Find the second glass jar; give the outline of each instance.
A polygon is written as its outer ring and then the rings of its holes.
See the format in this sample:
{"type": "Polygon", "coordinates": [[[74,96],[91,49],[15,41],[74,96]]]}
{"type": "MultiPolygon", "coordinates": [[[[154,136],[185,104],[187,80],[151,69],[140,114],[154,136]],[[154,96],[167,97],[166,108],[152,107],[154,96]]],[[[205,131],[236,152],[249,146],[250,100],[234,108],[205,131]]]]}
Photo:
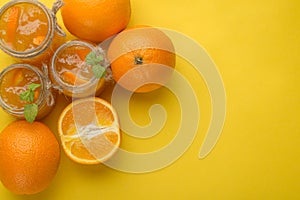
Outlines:
{"type": "MultiPolygon", "coordinates": [[[[96,96],[100,94],[104,88],[105,84],[105,79],[103,78],[99,79],[95,77],[92,71],[92,66],[88,65],[85,61],[86,56],[91,52],[96,52],[103,55],[105,57],[102,49],[91,43],[84,41],[78,40],[74,40],[66,43],[60,46],[54,54],[51,61],[50,68],[50,76],[53,83],[58,89],[66,95],[70,97],[76,98],[80,98],[90,96],[96,96]]],[[[105,65],[105,59],[102,64],[105,65]]]]}

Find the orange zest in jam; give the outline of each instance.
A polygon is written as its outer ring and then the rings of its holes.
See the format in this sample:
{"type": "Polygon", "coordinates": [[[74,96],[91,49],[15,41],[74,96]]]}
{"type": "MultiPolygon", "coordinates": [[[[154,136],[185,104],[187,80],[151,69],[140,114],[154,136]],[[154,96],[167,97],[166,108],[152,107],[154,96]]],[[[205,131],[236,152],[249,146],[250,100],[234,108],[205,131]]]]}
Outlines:
{"type": "Polygon", "coordinates": [[[66,83],[73,85],[80,85],[85,83],[88,81],[79,78],[74,74],[73,73],[69,71],[66,71],[62,73],[61,76],[62,80],[66,83]]]}
{"type": "Polygon", "coordinates": [[[7,21],[7,43],[12,46],[13,46],[14,41],[18,24],[18,20],[20,12],[20,8],[16,6],[15,6],[11,8],[9,14],[7,21]]]}

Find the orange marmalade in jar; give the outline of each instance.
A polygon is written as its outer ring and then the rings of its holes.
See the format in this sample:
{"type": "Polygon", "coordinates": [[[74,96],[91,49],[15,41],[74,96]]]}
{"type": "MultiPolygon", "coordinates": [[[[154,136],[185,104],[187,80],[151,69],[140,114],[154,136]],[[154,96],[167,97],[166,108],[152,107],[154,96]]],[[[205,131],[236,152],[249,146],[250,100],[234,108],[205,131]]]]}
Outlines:
{"type": "Polygon", "coordinates": [[[20,94],[27,90],[30,84],[39,84],[39,86],[34,92],[34,98],[33,102],[38,106],[38,113],[36,119],[40,119],[46,116],[52,110],[54,106],[55,96],[55,91],[51,87],[51,83],[44,73],[36,67],[31,65],[25,64],[13,64],[3,70],[0,74],[0,106],[8,113],[18,118],[24,118],[24,106],[29,103],[20,99],[20,94]]]}
{"type": "Polygon", "coordinates": [[[40,2],[33,0],[13,0],[3,6],[0,11],[0,48],[6,53],[24,62],[37,65],[41,65],[41,62],[47,63],[53,53],[64,40],[65,33],[61,29],[57,23],[55,14],[62,5],[61,1],[57,1],[53,6],[53,10],[50,10],[40,2]]]}
{"type": "MultiPolygon", "coordinates": [[[[54,54],[51,61],[50,68],[50,72],[51,78],[53,82],[59,90],[69,97],[78,98],[90,96],[95,95],[99,95],[104,88],[105,82],[105,78],[96,78],[92,70],[92,66],[86,63],[86,59],[87,55],[91,52],[96,52],[104,57],[104,53],[102,49],[97,47],[93,44],[88,42],[78,40],[74,40],[66,43],[60,46],[54,54]]],[[[104,58],[101,65],[105,65],[105,60],[104,58]]]]}

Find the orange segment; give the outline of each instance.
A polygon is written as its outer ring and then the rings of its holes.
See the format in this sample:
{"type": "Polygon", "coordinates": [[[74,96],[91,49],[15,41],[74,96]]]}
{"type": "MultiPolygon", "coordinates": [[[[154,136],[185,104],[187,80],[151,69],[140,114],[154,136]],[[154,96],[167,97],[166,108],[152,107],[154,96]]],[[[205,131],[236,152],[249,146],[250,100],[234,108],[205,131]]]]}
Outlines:
{"type": "Polygon", "coordinates": [[[103,162],[111,157],[117,150],[120,144],[120,134],[117,114],[109,103],[99,98],[88,98],[86,99],[81,99],[73,102],[66,107],[60,116],[58,123],[58,130],[61,140],[63,148],[68,157],[77,163],[86,164],[97,164],[103,162]]]}
{"type": "Polygon", "coordinates": [[[63,72],[61,76],[63,81],[71,85],[81,85],[87,82],[88,81],[79,78],[74,74],[72,72],[66,71],[64,72],[63,72]]]}
{"type": "Polygon", "coordinates": [[[11,8],[10,11],[7,22],[7,43],[13,45],[15,39],[17,26],[18,26],[18,20],[20,12],[20,8],[16,6],[15,6],[11,8]]]}

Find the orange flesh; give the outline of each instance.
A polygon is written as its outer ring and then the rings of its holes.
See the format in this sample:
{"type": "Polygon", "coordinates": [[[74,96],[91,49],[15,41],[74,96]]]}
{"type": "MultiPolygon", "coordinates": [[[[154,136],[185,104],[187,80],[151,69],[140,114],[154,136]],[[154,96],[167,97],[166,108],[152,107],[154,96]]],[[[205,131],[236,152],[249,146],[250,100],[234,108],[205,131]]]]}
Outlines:
{"type": "Polygon", "coordinates": [[[65,114],[63,123],[62,128],[64,134],[70,135],[75,133],[75,120],[78,125],[83,126],[88,125],[92,123],[96,120],[99,125],[104,126],[111,126],[114,121],[115,120],[109,108],[99,103],[94,104],[94,103],[90,101],[86,101],[76,105],[65,114]],[[74,120],[74,116],[76,117],[74,120]],[[97,119],[94,118],[97,117],[97,119]],[[96,112],[96,117],[95,115],[96,112]]]}
{"type": "Polygon", "coordinates": [[[64,116],[61,126],[63,135],[61,135],[63,144],[69,153],[78,158],[88,161],[93,161],[102,158],[108,154],[114,149],[116,144],[118,143],[119,137],[118,133],[111,131],[104,132],[104,134],[94,135],[91,140],[81,137],[73,137],[79,134],[77,128],[84,126],[88,126],[91,124],[96,123],[100,127],[111,127],[115,120],[111,111],[108,107],[97,102],[96,101],[95,106],[93,101],[86,101],[73,106],[73,108],[67,111],[64,116]],[[94,152],[97,155],[93,155],[94,152]]]}
{"type": "Polygon", "coordinates": [[[48,30],[49,25],[48,23],[47,16],[42,9],[35,5],[28,3],[18,3],[11,7],[6,10],[2,16],[0,20],[0,37],[4,43],[11,49],[20,52],[25,52],[33,49],[39,46],[43,42],[46,37],[48,30]]]}
{"type": "Polygon", "coordinates": [[[70,85],[77,85],[75,86],[81,85],[89,81],[93,76],[92,70],[90,66],[85,63],[85,58],[86,56],[91,50],[87,47],[76,45],[72,46],[67,47],[59,52],[55,61],[55,69],[61,80],[70,85]]]}
{"type": "Polygon", "coordinates": [[[89,143],[83,142],[79,139],[76,141],[72,140],[64,143],[74,156],[81,158],[83,158],[86,160],[94,160],[98,158],[101,158],[108,154],[117,142],[118,138],[117,134],[113,132],[109,132],[97,137],[97,135],[93,140],[93,142],[89,143]],[[86,147],[88,144],[90,148],[90,144],[96,145],[102,147],[98,149],[97,150],[97,154],[95,157],[86,147]]]}
{"type": "MultiPolygon", "coordinates": [[[[1,97],[8,106],[15,109],[22,109],[28,102],[20,100],[20,94],[25,91],[26,91],[28,86],[32,83],[40,84],[41,83],[36,73],[31,70],[24,68],[16,68],[11,70],[6,73],[0,86],[1,97]]],[[[36,101],[38,98],[40,94],[40,86],[39,88],[35,90],[34,100],[36,101]]]]}

